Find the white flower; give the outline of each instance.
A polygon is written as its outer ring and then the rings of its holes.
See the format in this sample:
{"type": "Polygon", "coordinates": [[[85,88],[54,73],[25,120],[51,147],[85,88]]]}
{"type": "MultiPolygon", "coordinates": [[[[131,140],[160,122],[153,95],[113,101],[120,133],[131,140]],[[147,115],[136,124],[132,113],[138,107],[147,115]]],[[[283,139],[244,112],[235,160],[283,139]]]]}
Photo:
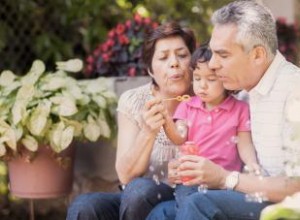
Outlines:
{"type": "Polygon", "coordinates": [[[57,70],[60,70],[70,72],[77,72],[81,71],[83,67],[83,63],[82,60],[78,59],[71,59],[65,62],[56,62],[57,68],[57,70]]]}

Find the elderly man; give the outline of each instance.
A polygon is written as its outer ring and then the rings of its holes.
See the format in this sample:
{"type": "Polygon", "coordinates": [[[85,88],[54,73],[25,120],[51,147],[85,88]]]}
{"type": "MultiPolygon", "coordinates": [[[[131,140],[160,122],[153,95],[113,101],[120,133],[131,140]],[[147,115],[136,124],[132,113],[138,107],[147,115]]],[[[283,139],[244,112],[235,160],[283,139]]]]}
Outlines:
{"type": "MultiPolygon", "coordinates": [[[[272,203],[281,201],[287,196],[300,190],[300,179],[286,177],[286,163],[293,167],[294,163],[288,162],[292,154],[285,144],[289,138],[291,125],[286,116],[287,106],[294,100],[290,97],[296,95],[300,82],[300,72],[299,68],[288,62],[284,58],[277,50],[278,46],[275,21],[272,15],[266,7],[254,1],[235,1],[214,12],[212,19],[214,27],[210,43],[210,47],[213,53],[209,65],[216,73],[226,89],[233,90],[244,89],[248,91],[251,116],[252,137],[260,164],[264,175],[254,175],[228,171],[208,160],[198,156],[184,156],[180,158],[181,163],[178,170],[170,164],[169,175],[176,173],[180,176],[191,176],[195,178],[183,184],[192,186],[206,184],[209,190],[205,193],[195,193],[188,196],[182,206],[177,209],[175,214],[174,202],[165,202],[154,209],[147,219],[156,219],[158,215],[162,219],[174,219],[176,214],[176,219],[231,219],[258,219],[263,208],[272,203]],[[246,198],[251,199],[251,203],[246,198]]],[[[170,176],[170,180],[175,182],[177,178],[170,176]]],[[[295,146],[299,153],[300,145],[295,146]]]]}

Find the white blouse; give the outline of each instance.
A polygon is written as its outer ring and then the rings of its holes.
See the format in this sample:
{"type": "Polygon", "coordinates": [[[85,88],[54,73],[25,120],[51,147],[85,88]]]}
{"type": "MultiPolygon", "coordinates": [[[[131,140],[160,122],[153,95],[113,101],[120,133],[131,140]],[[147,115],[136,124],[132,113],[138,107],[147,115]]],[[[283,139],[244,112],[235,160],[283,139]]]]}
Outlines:
{"type": "MultiPolygon", "coordinates": [[[[163,128],[161,128],[156,138],[151,155],[149,168],[143,176],[152,178],[156,181],[162,181],[167,183],[167,165],[169,160],[175,157],[177,148],[168,138],[165,133],[163,128]]],[[[145,103],[153,97],[151,94],[151,83],[132,89],[128,90],[121,95],[118,104],[117,112],[124,114],[127,118],[141,128],[141,112],[144,107],[145,103]]]]}

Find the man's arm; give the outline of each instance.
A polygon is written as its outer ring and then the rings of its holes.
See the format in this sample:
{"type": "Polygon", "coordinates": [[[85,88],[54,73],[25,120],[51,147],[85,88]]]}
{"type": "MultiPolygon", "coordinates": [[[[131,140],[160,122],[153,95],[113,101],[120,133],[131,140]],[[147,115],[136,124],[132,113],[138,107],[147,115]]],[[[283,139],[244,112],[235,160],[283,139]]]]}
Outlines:
{"type": "MultiPolygon", "coordinates": [[[[269,201],[274,202],[278,202],[284,199],[286,196],[294,194],[296,192],[300,191],[300,178],[290,178],[282,176],[274,177],[263,177],[255,176],[247,174],[240,174],[239,177],[238,183],[234,189],[234,190],[242,192],[247,194],[258,193],[262,193],[269,201]]],[[[226,178],[231,172],[218,165],[207,159],[199,156],[191,155],[185,155],[180,158],[181,163],[178,174],[180,176],[191,176],[195,178],[184,183],[184,185],[190,185],[188,186],[196,185],[205,184],[211,189],[225,189],[226,178]]]]}

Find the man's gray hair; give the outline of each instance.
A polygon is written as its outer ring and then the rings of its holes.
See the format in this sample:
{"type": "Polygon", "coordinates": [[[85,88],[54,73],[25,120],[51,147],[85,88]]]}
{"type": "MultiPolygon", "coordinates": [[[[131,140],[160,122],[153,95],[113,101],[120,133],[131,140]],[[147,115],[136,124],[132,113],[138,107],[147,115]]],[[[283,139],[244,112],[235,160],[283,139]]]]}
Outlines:
{"type": "Polygon", "coordinates": [[[225,6],[214,12],[211,20],[214,26],[219,25],[223,25],[232,24],[236,25],[238,31],[236,41],[243,46],[245,51],[249,51],[253,48],[257,46],[262,46],[266,49],[268,58],[271,59],[274,57],[278,48],[278,41],[276,31],[276,23],[274,18],[272,14],[268,8],[257,2],[253,0],[238,0],[240,1],[235,1],[225,6]]]}

